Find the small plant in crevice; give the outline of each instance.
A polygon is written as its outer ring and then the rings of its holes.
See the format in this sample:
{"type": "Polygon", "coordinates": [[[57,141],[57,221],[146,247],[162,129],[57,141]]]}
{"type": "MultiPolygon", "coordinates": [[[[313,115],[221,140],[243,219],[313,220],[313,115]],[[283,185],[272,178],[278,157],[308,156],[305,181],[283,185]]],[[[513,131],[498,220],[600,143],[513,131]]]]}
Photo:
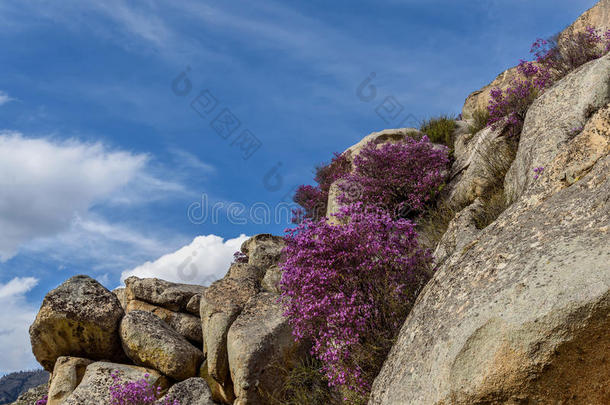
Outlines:
{"type": "Polygon", "coordinates": [[[149,381],[150,375],[146,373],[142,379],[135,381],[124,382],[121,377],[119,371],[115,371],[110,374],[113,380],[113,384],[110,388],[110,405],[180,405],[179,401],[166,398],[162,404],[158,403],[158,399],[161,395],[161,386],[156,386],[149,381]]]}
{"type": "Polygon", "coordinates": [[[453,148],[453,136],[457,125],[455,117],[448,115],[441,115],[441,116],[429,119],[430,120],[424,120],[420,126],[420,131],[428,136],[431,142],[444,145],[450,148],[453,148]]]}
{"type": "Polygon", "coordinates": [[[433,250],[438,244],[448,228],[449,224],[460,210],[466,207],[462,206],[454,206],[441,199],[434,206],[430,207],[418,221],[417,229],[419,236],[419,241],[421,245],[433,250]]]}
{"type": "Polygon", "coordinates": [[[537,167],[533,169],[534,174],[533,179],[536,180],[541,176],[544,171],[544,167],[537,167]]]}
{"type": "Polygon", "coordinates": [[[473,112],[471,120],[473,122],[468,126],[468,130],[470,135],[474,135],[486,127],[487,127],[490,116],[488,109],[478,109],[473,112]]]}
{"type": "Polygon", "coordinates": [[[286,239],[285,258],[281,265],[283,273],[280,285],[286,308],[285,315],[289,318],[295,338],[312,340],[312,354],[322,362],[324,374],[332,386],[337,386],[348,403],[364,403],[372,383],[397,336],[399,330],[421,288],[429,278],[431,258],[430,252],[418,245],[414,222],[403,219],[396,219],[380,209],[357,203],[342,207],[337,216],[342,225],[334,225],[325,220],[313,221],[307,220],[288,232],[286,239]]]}
{"type": "Polygon", "coordinates": [[[249,258],[248,257],[247,255],[242,252],[243,251],[237,250],[233,255],[233,263],[247,263],[249,258]]]}
{"type": "Polygon", "coordinates": [[[48,400],[48,396],[46,395],[40,399],[35,402],[35,405],[47,405],[48,400]]]}
{"type": "Polygon", "coordinates": [[[418,140],[407,137],[401,142],[384,144],[379,146],[372,142],[366,145],[354,159],[353,163],[354,167],[353,171],[344,177],[339,187],[342,193],[339,197],[340,204],[350,204],[356,202],[361,202],[366,206],[376,207],[384,210],[397,218],[413,218],[419,215],[434,200],[445,180],[449,166],[448,148],[443,146],[436,146],[430,142],[426,135],[418,140]]]}
{"type": "Polygon", "coordinates": [[[291,361],[276,360],[269,366],[275,370],[283,382],[275,391],[260,393],[269,405],[342,405],[342,398],[339,393],[335,388],[329,386],[329,382],[322,371],[323,365],[318,359],[310,355],[307,355],[297,363],[293,365],[291,361]]]}
{"type": "Polygon", "coordinates": [[[505,211],[508,206],[508,204],[505,197],[503,188],[499,187],[491,191],[489,195],[483,198],[481,209],[474,215],[474,222],[477,229],[482,230],[495,221],[501,213],[505,211]]]}

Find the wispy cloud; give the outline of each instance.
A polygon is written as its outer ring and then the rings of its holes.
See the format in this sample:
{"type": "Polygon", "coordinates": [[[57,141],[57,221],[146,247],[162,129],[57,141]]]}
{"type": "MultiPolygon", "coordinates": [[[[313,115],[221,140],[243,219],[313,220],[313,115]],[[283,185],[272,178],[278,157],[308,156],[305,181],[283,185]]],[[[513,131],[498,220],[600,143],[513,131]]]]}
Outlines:
{"type": "Polygon", "coordinates": [[[15,99],[9,97],[7,93],[3,91],[0,90],[0,106],[1,106],[15,99]]]}

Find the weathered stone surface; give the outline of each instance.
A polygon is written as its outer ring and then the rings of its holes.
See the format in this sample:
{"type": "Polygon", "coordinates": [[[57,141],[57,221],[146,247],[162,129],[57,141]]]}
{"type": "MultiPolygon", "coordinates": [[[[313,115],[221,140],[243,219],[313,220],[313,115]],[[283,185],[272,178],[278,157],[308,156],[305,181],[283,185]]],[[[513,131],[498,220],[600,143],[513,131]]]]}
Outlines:
{"type": "Polygon", "coordinates": [[[203,355],[200,350],[191,345],[186,339],[158,317],[149,312],[143,311],[132,311],[125,315],[121,322],[120,329],[121,340],[126,354],[138,365],[151,367],[172,378],[180,381],[197,375],[200,366],[203,360],[203,355]]]}
{"type": "MultiPolygon", "coordinates": [[[[276,263],[280,258],[281,252],[284,246],[284,242],[282,237],[269,234],[259,234],[245,241],[241,247],[241,251],[248,256],[248,264],[251,265],[256,266],[264,270],[276,263]]],[[[264,275],[264,271],[261,277],[264,275]]]]}
{"type": "Polygon", "coordinates": [[[229,405],[232,405],[235,399],[232,381],[229,379],[225,382],[224,386],[219,383],[209,374],[207,366],[207,361],[204,361],[201,367],[199,376],[205,380],[210,388],[213,401],[229,405]]]}
{"type": "Polygon", "coordinates": [[[282,269],[278,265],[274,265],[269,268],[266,272],[261,284],[262,289],[265,291],[280,294],[280,289],[279,284],[281,280],[282,274],[282,269]]]}
{"type": "Polygon", "coordinates": [[[539,180],[528,187],[520,199],[484,230],[463,251],[457,251],[440,268],[421,294],[401,331],[398,339],[373,386],[370,404],[471,404],[518,403],[606,404],[610,399],[609,379],[610,311],[610,159],[608,155],[610,112],[604,109],[594,116],[580,135],[564,144],[557,154],[545,154],[552,159],[540,162],[548,169],[539,180]]]}
{"type": "Polygon", "coordinates": [[[168,391],[165,396],[156,402],[157,405],[165,405],[167,399],[171,401],[178,400],[179,404],[184,405],[214,405],[214,402],[212,401],[210,389],[203,378],[193,377],[173,385],[168,391]]]}
{"type": "Polygon", "coordinates": [[[469,138],[464,132],[458,136],[455,143],[455,161],[452,166],[446,193],[448,204],[457,208],[461,208],[470,205],[478,198],[485,196],[495,187],[501,185],[505,175],[514,157],[514,141],[506,136],[502,129],[494,130],[490,128],[485,128],[469,138]]]}
{"type": "Polygon", "coordinates": [[[224,386],[229,378],[229,372],[226,342],[226,337],[230,326],[241,312],[245,303],[260,291],[260,281],[252,277],[238,280],[230,277],[226,277],[213,283],[204,293],[201,300],[201,318],[204,337],[204,351],[207,356],[207,364],[209,375],[224,386]]]}
{"type": "Polygon", "coordinates": [[[571,137],[574,128],[582,127],[593,113],[610,102],[610,54],[602,58],[588,63],[565,77],[535,100],[527,113],[516,157],[505,178],[505,195],[509,201],[516,201],[534,181],[533,169],[537,167],[543,167],[552,160],[571,137]]]}
{"type": "Polygon", "coordinates": [[[512,81],[520,75],[518,74],[517,67],[513,67],[498,75],[492,82],[481,89],[471,93],[466,99],[462,111],[462,116],[466,119],[471,119],[477,110],[486,110],[490,100],[490,91],[495,88],[498,88],[504,90],[509,87],[512,81]]]}
{"type": "Polygon", "coordinates": [[[49,372],[53,369],[56,359],[60,356],[68,356],[85,357],[93,359],[109,359],[121,361],[125,359],[118,334],[118,326],[124,312],[118,299],[115,295],[89,276],[79,275],[71,278],[45,296],[41,307],[34,322],[30,328],[30,336],[33,353],[40,364],[49,372]]]}
{"type": "Polygon", "coordinates": [[[601,30],[603,32],[610,29],[610,0],[600,0],[596,5],[584,13],[572,24],[561,33],[558,40],[559,44],[562,44],[566,38],[577,32],[585,32],[587,27],[591,26],[601,30]]]}
{"type": "Polygon", "coordinates": [[[174,283],[155,278],[140,278],[133,276],[125,279],[127,300],[137,299],[175,311],[185,312],[187,309],[187,304],[194,295],[203,293],[204,287],[198,285],[174,283]]]}
{"type": "Polygon", "coordinates": [[[76,357],[67,357],[63,356],[58,358],[55,364],[49,385],[48,394],[48,400],[47,405],[61,405],[65,399],[69,396],[80,383],[85,373],[86,367],[94,361],[76,357]]]}
{"type": "Polygon", "coordinates": [[[167,379],[158,372],[154,370],[141,367],[105,362],[96,362],[87,366],[85,373],[81,382],[68,398],[61,405],[93,405],[108,404],[111,397],[110,388],[115,383],[110,375],[114,372],[118,372],[121,379],[123,382],[142,380],[148,374],[148,381],[152,384],[167,388],[168,384],[167,379]]]}
{"type": "Polygon", "coordinates": [[[445,233],[439,242],[433,254],[434,262],[436,265],[440,265],[450,256],[455,252],[463,249],[477,236],[480,231],[475,224],[475,217],[481,209],[482,201],[478,198],[472,204],[460,211],[450,223],[445,233]]]}
{"type": "Polygon", "coordinates": [[[128,301],[127,299],[126,292],[125,288],[121,287],[120,287],[113,290],[112,291],[117,297],[123,309],[125,310],[128,301]]]}
{"type": "Polygon", "coordinates": [[[201,296],[205,290],[206,288],[207,287],[202,287],[202,291],[200,294],[196,294],[192,296],[190,300],[188,302],[186,308],[187,312],[188,312],[198,317],[199,317],[200,311],[200,304],[201,296]]]}
{"type": "Polygon", "coordinates": [[[48,388],[48,384],[43,384],[36,387],[31,388],[25,392],[19,395],[16,401],[9,405],[33,405],[39,400],[43,398],[47,394],[48,388]]]}
{"type": "Polygon", "coordinates": [[[271,393],[280,388],[284,382],[277,369],[272,366],[274,361],[289,361],[291,357],[295,360],[305,353],[303,346],[295,342],[288,319],[282,316],[283,310],[282,305],[278,302],[276,294],[263,292],[250,299],[240,314],[230,327],[227,337],[227,343],[230,371],[236,397],[234,405],[260,404],[265,402],[265,398],[261,396],[261,392],[271,393]]]}
{"type": "Polygon", "coordinates": [[[226,276],[238,280],[247,278],[262,279],[264,276],[266,268],[261,266],[257,266],[247,263],[232,263],[226,276]]]}
{"type": "Polygon", "coordinates": [[[201,344],[203,343],[201,323],[200,318],[190,314],[176,312],[138,300],[132,300],[127,304],[126,311],[128,313],[137,310],[145,311],[153,313],[169,325],[173,329],[187,339],[193,342],[201,344]]]}

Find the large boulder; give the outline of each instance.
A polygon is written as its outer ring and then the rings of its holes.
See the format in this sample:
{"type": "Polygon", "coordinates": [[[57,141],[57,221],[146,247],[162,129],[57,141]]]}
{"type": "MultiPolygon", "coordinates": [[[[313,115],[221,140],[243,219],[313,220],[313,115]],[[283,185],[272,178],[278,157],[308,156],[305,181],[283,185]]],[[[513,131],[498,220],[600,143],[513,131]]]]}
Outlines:
{"type": "Polygon", "coordinates": [[[214,402],[212,401],[210,389],[203,378],[193,377],[173,385],[168,391],[165,396],[155,403],[159,405],[165,405],[177,400],[180,405],[214,405],[214,402]]]}
{"type": "MultiPolygon", "coordinates": [[[[440,268],[422,292],[401,330],[398,338],[373,386],[370,404],[477,404],[516,403],[610,404],[610,363],[608,359],[610,343],[610,213],[610,105],[600,110],[590,119],[582,133],[564,142],[559,151],[544,154],[546,160],[537,161],[546,168],[541,178],[525,185],[521,198],[478,234],[467,247],[454,253],[440,268]]],[[[569,118],[571,104],[580,105],[580,99],[565,88],[563,105],[569,118]]],[[[585,80],[594,68],[594,63],[575,73],[585,80]]],[[[554,119],[563,120],[557,112],[554,119]]],[[[592,95],[580,94],[587,100],[592,95]]],[[[548,123],[545,116],[538,117],[548,123]]]]}
{"type": "Polygon", "coordinates": [[[68,398],[61,405],[98,405],[111,403],[111,392],[110,387],[116,384],[111,375],[117,372],[122,382],[133,382],[146,379],[153,385],[167,388],[168,384],[167,379],[158,372],[154,370],[141,367],[105,362],[96,362],[87,366],[86,370],[81,382],[68,398]]]}
{"type": "Polygon", "coordinates": [[[230,371],[236,397],[234,405],[258,404],[265,403],[264,393],[272,393],[281,388],[284,382],[279,372],[278,364],[282,364],[296,360],[306,352],[302,344],[296,343],[287,318],[282,315],[283,308],[276,294],[264,292],[257,295],[249,300],[240,314],[230,327],[227,337],[227,345],[230,371]]]}
{"type": "Polygon", "coordinates": [[[512,202],[517,200],[534,181],[534,168],[543,167],[554,158],[570,139],[574,136],[575,128],[582,127],[589,118],[598,110],[610,102],[610,53],[604,57],[587,63],[565,77],[535,100],[527,113],[520,139],[517,153],[514,161],[506,175],[504,186],[507,199],[512,202]]]}
{"type": "Polygon", "coordinates": [[[199,317],[189,314],[171,311],[165,308],[153,305],[146,302],[134,299],[129,302],[126,307],[126,313],[138,310],[150,312],[157,316],[165,322],[178,333],[190,341],[200,344],[203,343],[201,323],[199,317]]]}
{"type": "Polygon", "coordinates": [[[240,279],[226,277],[213,283],[205,292],[202,297],[200,311],[202,324],[204,344],[204,351],[207,357],[207,368],[210,376],[224,386],[229,378],[229,369],[226,340],[229,327],[241,312],[246,302],[260,291],[260,281],[258,273],[255,277],[247,277],[240,279]]]}
{"type": "Polygon", "coordinates": [[[278,262],[284,245],[284,241],[282,237],[269,234],[258,234],[242,243],[241,250],[248,258],[248,265],[256,266],[264,270],[278,262]]]}
{"type": "Polygon", "coordinates": [[[197,294],[201,294],[205,287],[189,284],[179,284],[155,278],[140,278],[132,276],[125,279],[126,291],[126,296],[128,300],[137,299],[175,311],[179,311],[183,312],[187,311],[187,306],[191,298],[197,294]]]}
{"type": "Polygon", "coordinates": [[[197,375],[200,366],[203,360],[202,352],[189,343],[186,339],[158,317],[148,311],[132,311],[125,315],[120,325],[120,334],[125,353],[138,365],[151,367],[176,380],[180,381],[197,375]]]}
{"type": "Polygon", "coordinates": [[[92,360],[75,357],[68,357],[62,356],[57,359],[54,368],[49,385],[48,394],[48,400],[47,405],[61,405],[66,398],[70,395],[83,379],[87,366],[93,362],[92,360]]]}
{"type": "Polygon", "coordinates": [[[65,356],[87,357],[95,360],[104,359],[120,361],[125,359],[118,334],[118,327],[124,312],[118,299],[115,295],[89,276],[79,275],[71,278],[46,295],[35,320],[30,329],[30,336],[33,353],[40,364],[48,371],[52,371],[57,357],[65,356]]]}

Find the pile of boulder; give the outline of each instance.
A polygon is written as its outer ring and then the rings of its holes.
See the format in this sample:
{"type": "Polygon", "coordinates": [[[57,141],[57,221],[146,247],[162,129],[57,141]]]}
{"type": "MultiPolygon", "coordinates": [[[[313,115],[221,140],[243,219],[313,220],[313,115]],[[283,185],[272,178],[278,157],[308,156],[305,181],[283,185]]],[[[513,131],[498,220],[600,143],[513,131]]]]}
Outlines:
{"type": "Polygon", "coordinates": [[[135,381],[145,378],[152,384],[161,387],[167,398],[177,399],[181,404],[205,405],[214,403],[237,404],[258,404],[282,386],[279,370],[290,366],[306,353],[306,347],[294,341],[291,328],[283,315],[278,286],[282,274],[278,264],[283,246],[282,238],[263,233],[248,240],[242,246],[242,259],[232,264],[226,276],[207,287],[197,285],[173,283],[157,279],[126,278],[124,287],[111,292],[89,276],[80,275],[71,278],[47,294],[30,331],[33,353],[41,365],[51,373],[48,386],[48,404],[101,404],[111,402],[112,373],[118,373],[122,381],[135,381]]]}

